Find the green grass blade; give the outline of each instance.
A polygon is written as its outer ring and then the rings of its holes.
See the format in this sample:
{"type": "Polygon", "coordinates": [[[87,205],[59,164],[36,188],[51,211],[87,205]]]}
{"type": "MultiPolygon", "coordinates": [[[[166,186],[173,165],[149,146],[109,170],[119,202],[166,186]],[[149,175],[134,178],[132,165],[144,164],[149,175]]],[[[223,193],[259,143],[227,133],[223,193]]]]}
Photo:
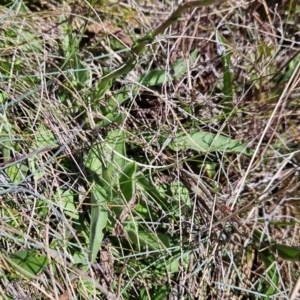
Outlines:
{"type": "Polygon", "coordinates": [[[233,88],[232,90],[233,82],[233,69],[231,59],[231,55],[227,45],[226,46],[226,41],[222,35],[217,31],[217,38],[219,42],[219,52],[221,55],[221,59],[223,71],[223,93],[225,97],[222,101],[222,102],[225,106],[225,112],[228,113],[232,111],[233,109],[232,99],[233,95],[233,88]]]}
{"type": "Polygon", "coordinates": [[[271,250],[278,254],[278,256],[279,256],[285,260],[292,261],[300,261],[300,247],[298,246],[288,246],[281,244],[277,244],[277,243],[271,246],[271,250]]]}

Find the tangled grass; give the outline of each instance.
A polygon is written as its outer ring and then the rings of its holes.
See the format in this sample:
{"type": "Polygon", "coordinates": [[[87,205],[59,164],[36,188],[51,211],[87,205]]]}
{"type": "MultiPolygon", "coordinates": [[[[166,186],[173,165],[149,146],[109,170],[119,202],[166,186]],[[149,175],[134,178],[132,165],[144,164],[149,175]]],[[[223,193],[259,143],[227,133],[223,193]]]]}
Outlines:
{"type": "Polygon", "coordinates": [[[300,7],[294,0],[270,1],[226,1],[209,6],[213,1],[192,1],[177,5],[171,1],[133,2],[107,2],[93,1],[1,1],[0,164],[1,219],[0,292],[4,299],[298,299],[299,282],[299,130],[300,7]]]}

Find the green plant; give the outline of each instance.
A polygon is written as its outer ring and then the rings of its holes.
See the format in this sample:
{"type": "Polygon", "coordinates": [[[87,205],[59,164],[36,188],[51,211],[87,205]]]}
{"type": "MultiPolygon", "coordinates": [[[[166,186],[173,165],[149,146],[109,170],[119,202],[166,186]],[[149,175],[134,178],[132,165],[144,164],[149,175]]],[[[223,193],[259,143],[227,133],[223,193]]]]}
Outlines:
{"type": "Polygon", "coordinates": [[[280,294],[289,299],[288,278],[294,281],[299,259],[299,241],[295,237],[300,217],[294,201],[298,201],[297,155],[299,122],[297,97],[298,51],[294,43],[289,52],[283,44],[291,41],[297,30],[297,5],[294,13],[292,0],[272,8],[272,1],[265,1],[263,8],[244,2],[237,9],[235,3],[221,1],[223,6],[208,6],[218,1],[202,0],[186,2],[174,9],[171,2],[153,1],[144,6],[140,3],[85,1],[73,3],[68,1],[44,2],[2,1],[0,43],[1,56],[0,77],[0,187],[1,239],[0,292],[3,299],[17,299],[20,293],[28,298],[121,299],[165,299],[171,297],[190,299],[255,297],[259,299],[269,299],[280,294]],[[289,28],[278,41],[278,28],[289,28]],[[275,238],[283,230],[285,241],[275,238]],[[287,260],[290,264],[288,270],[283,270],[287,260]],[[171,12],[166,17],[162,12],[171,12]]]}

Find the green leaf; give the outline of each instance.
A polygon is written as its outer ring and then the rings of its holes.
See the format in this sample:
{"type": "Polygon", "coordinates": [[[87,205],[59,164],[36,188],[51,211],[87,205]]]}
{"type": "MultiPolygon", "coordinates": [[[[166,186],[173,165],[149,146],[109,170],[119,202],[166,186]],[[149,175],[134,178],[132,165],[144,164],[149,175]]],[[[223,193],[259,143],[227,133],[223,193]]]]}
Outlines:
{"type": "Polygon", "coordinates": [[[99,176],[100,176],[102,171],[102,167],[101,152],[103,152],[103,149],[97,144],[96,144],[92,146],[88,153],[84,158],[84,164],[87,169],[87,171],[89,178],[93,183],[93,177],[95,174],[99,176]]]}
{"type": "Polygon", "coordinates": [[[56,142],[56,139],[54,135],[51,130],[48,129],[44,124],[40,123],[35,133],[35,143],[33,143],[32,148],[33,149],[40,149],[49,146],[54,146],[56,142]]]}
{"type": "Polygon", "coordinates": [[[300,261],[300,246],[288,246],[281,244],[277,244],[272,245],[271,248],[272,251],[278,254],[278,256],[279,256],[285,260],[290,261],[300,261]]]}
{"type": "Polygon", "coordinates": [[[115,175],[119,175],[121,171],[124,167],[127,161],[123,158],[126,156],[125,145],[125,134],[123,130],[116,130],[109,132],[109,133],[106,139],[105,149],[107,160],[107,167],[109,174],[115,178],[115,175]]]}
{"type": "Polygon", "coordinates": [[[264,293],[267,295],[274,295],[276,292],[276,287],[278,286],[279,280],[279,276],[278,271],[276,267],[274,255],[272,253],[269,248],[266,248],[266,249],[262,251],[258,251],[258,253],[264,264],[267,271],[267,274],[269,279],[268,281],[264,283],[265,287],[264,293]]]}
{"type": "Polygon", "coordinates": [[[125,115],[123,112],[119,111],[120,112],[116,111],[118,112],[109,113],[105,115],[105,118],[99,122],[97,123],[97,127],[101,128],[106,127],[112,124],[113,123],[115,123],[119,125],[123,124],[125,119],[125,115]]]}
{"type": "Polygon", "coordinates": [[[233,93],[232,89],[233,79],[233,70],[232,66],[230,53],[227,49],[226,41],[222,35],[217,31],[217,37],[219,41],[218,48],[219,46],[219,51],[221,55],[221,59],[223,70],[223,93],[225,96],[224,100],[221,101],[223,102],[225,106],[225,110],[227,113],[232,111],[233,107],[232,102],[232,97],[233,93]]]}
{"type": "Polygon", "coordinates": [[[79,55],[78,52],[75,52],[73,56],[73,61],[74,73],[76,80],[77,86],[79,83],[79,87],[85,87],[88,80],[90,80],[91,73],[87,67],[82,64],[84,63],[82,63],[79,55]]]}
{"type": "Polygon", "coordinates": [[[290,79],[296,68],[299,62],[300,58],[300,53],[299,53],[290,61],[284,72],[278,72],[278,74],[276,74],[275,78],[278,87],[284,84],[290,79]]]}
{"type": "Polygon", "coordinates": [[[123,197],[121,198],[123,198],[128,202],[131,200],[134,195],[135,191],[135,179],[136,167],[136,163],[134,162],[127,164],[123,170],[119,180],[120,189],[123,197]]]}
{"type": "Polygon", "coordinates": [[[43,255],[38,255],[38,253],[34,250],[20,250],[10,255],[8,259],[6,256],[7,261],[19,272],[24,276],[29,279],[34,278],[47,266],[49,262],[47,257],[43,255]]]}
{"type": "Polygon", "coordinates": [[[186,136],[183,132],[179,134],[175,141],[172,141],[169,145],[170,148],[175,151],[191,149],[201,152],[207,153],[217,151],[225,152],[240,153],[248,155],[252,155],[253,151],[248,148],[237,140],[234,140],[225,136],[207,132],[201,131],[195,131],[186,136]]]}
{"type": "MultiPolygon", "coordinates": [[[[182,77],[187,71],[188,69],[187,60],[183,58],[179,59],[172,65],[174,73],[173,77],[177,79],[178,78],[182,77]]],[[[196,60],[198,54],[198,50],[194,50],[190,55],[189,60],[189,64],[193,64],[196,60]]]]}
{"type": "Polygon", "coordinates": [[[149,298],[149,292],[151,298],[149,299],[162,300],[168,299],[168,297],[170,293],[170,287],[166,285],[162,285],[164,286],[154,284],[154,286],[147,294],[147,290],[145,289],[141,289],[140,292],[140,299],[143,300],[148,300],[149,298]]]}
{"type": "Polygon", "coordinates": [[[42,48],[41,40],[36,36],[30,33],[29,31],[23,30],[22,33],[22,39],[20,40],[20,44],[19,46],[22,51],[29,52],[42,52],[42,48]]]}
{"type": "MultiPolygon", "coordinates": [[[[104,97],[106,92],[111,88],[112,84],[112,80],[110,80],[105,77],[98,82],[97,82],[93,88],[92,102],[95,102],[95,105],[99,106],[99,100],[103,98],[104,97]]],[[[103,115],[107,114],[104,111],[103,115]]]]}
{"type": "Polygon", "coordinates": [[[135,89],[134,91],[134,86],[130,86],[126,85],[126,86],[120,88],[114,95],[114,97],[119,105],[123,104],[123,103],[129,99],[131,94],[135,94],[136,93],[138,89],[135,89]],[[133,92],[130,93],[128,92],[129,90],[133,92]]]}
{"type": "Polygon", "coordinates": [[[23,181],[28,171],[28,166],[21,163],[14,162],[15,158],[11,156],[11,151],[16,149],[18,145],[17,141],[14,137],[15,133],[5,114],[0,114],[0,152],[2,152],[2,157],[3,161],[8,163],[5,169],[6,174],[13,183],[17,184],[23,181]],[[11,158],[13,161],[9,162],[11,158]]]}
{"type": "Polygon", "coordinates": [[[107,192],[106,185],[109,185],[109,182],[105,182],[104,178],[107,179],[106,169],[104,165],[103,167],[101,153],[102,155],[102,150],[99,145],[95,144],[90,150],[87,156],[84,160],[84,165],[87,167],[88,177],[92,185],[90,194],[91,208],[90,235],[90,251],[89,258],[91,263],[95,261],[101,245],[104,235],[103,231],[106,226],[107,222],[107,210],[106,210],[109,199],[109,196],[107,192]]]}
{"type": "Polygon", "coordinates": [[[58,189],[56,193],[54,195],[55,199],[55,203],[59,203],[64,210],[64,214],[74,221],[79,221],[79,213],[77,205],[74,202],[74,195],[72,190],[70,189],[65,190],[61,189],[58,189]]]}
{"type": "MultiPolygon", "coordinates": [[[[40,149],[47,147],[54,147],[58,145],[55,137],[51,130],[50,130],[43,124],[41,122],[36,130],[34,137],[35,139],[31,145],[31,149],[35,150],[40,149]]],[[[40,164],[39,159],[40,161],[40,153],[39,153],[35,155],[31,155],[28,159],[30,172],[34,175],[34,179],[37,180],[41,179],[44,175],[43,171],[42,170],[41,171],[39,166],[40,164]]]]}
{"type": "Polygon", "coordinates": [[[271,225],[275,225],[281,227],[285,227],[294,226],[299,223],[295,222],[297,221],[270,221],[269,224],[271,225]]]}
{"type": "Polygon", "coordinates": [[[16,163],[5,169],[7,175],[10,179],[13,182],[17,184],[18,183],[22,182],[25,178],[29,168],[25,165],[21,163],[16,163]]]}
{"type": "MultiPolygon", "coordinates": [[[[170,200],[169,201],[170,205],[172,205],[174,211],[176,211],[177,217],[180,218],[179,211],[180,213],[179,205],[183,204],[187,207],[191,208],[192,206],[190,199],[189,192],[187,188],[181,183],[179,183],[175,181],[174,181],[169,184],[167,184],[166,188],[166,192],[169,196],[170,200]],[[169,189],[169,194],[168,192],[169,189]]],[[[161,185],[162,188],[165,185],[161,185]]],[[[169,213],[171,213],[170,211],[169,209],[169,213]]]]}
{"type": "Polygon", "coordinates": [[[166,261],[166,268],[168,273],[174,273],[179,272],[180,268],[182,265],[179,260],[179,259],[175,258],[177,259],[170,259],[166,261]]]}
{"type": "Polygon", "coordinates": [[[267,280],[263,278],[262,279],[261,285],[263,290],[262,292],[266,295],[270,296],[275,294],[276,292],[279,281],[280,275],[278,272],[275,262],[275,258],[269,246],[271,244],[270,243],[267,238],[262,237],[262,233],[258,230],[254,230],[253,235],[253,242],[254,248],[258,249],[258,254],[263,262],[265,266],[267,276],[267,280]]]}
{"type": "Polygon", "coordinates": [[[5,162],[11,158],[10,150],[13,149],[13,141],[14,131],[11,124],[10,123],[5,114],[0,114],[0,150],[2,153],[2,158],[5,162]]]}
{"type": "MultiPolygon", "coordinates": [[[[187,72],[188,68],[188,64],[186,59],[181,58],[174,63],[172,67],[174,73],[173,77],[166,69],[162,70],[156,70],[150,71],[145,74],[140,76],[137,81],[142,84],[149,87],[163,84],[163,83],[171,81],[176,78],[180,78],[182,76],[187,72]]],[[[191,54],[189,58],[189,64],[191,64],[196,60],[198,52],[197,50],[194,50],[191,54]]]]}
{"type": "Polygon", "coordinates": [[[163,84],[164,83],[172,80],[172,76],[169,74],[164,70],[152,70],[154,71],[150,71],[146,74],[139,77],[138,80],[141,84],[149,87],[163,84]]]}
{"type": "Polygon", "coordinates": [[[108,215],[107,210],[107,206],[113,203],[113,186],[119,185],[119,180],[121,172],[124,167],[126,162],[124,158],[126,154],[125,147],[125,134],[123,130],[115,130],[110,132],[104,142],[103,148],[97,144],[92,147],[89,153],[84,160],[84,165],[86,166],[90,182],[92,183],[92,188],[90,193],[91,205],[90,245],[90,261],[94,262],[100,249],[104,234],[103,230],[107,225],[108,215]]]}
{"type": "Polygon", "coordinates": [[[8,97],[7,93],[3,92],[0,92],[0,104],[3,105],[4,103],[8,98],[8,97]]]}
{"type": "MultiPolygon", "coordinates": [[[[145,177],[141,176],[137,179],[137,183],[141,191],[143,191],[145,195],[145,197],[149,199],[149,201],[154,202],[157,206],[162,208],[165,211],[169,211],[170,208],[167,199],[168,199],[166,195],[165,194],[161,194],[156,186],[149,180],[145,177]]],[[[143,210],[143,206],[141,203],[141,213],[145,208],[143,210]]],[[[145,210],[148,212],[148,209],[145,210]]]]}
{"type": "Polygon", "coordinates": [[[107,196],[106,189],[100,185],[95,184],[91,192],[91,216],[90,239],[90,253],[89,257],[91,264],[95,261],[101,245],[104,235],[104,229],[107,224],[108,213],[107,215],[107,196]]]}
{"type": "Polygon", "coordinates": [[[127,233],[133,245],[137,246],[138,244],[138,248],[142,247],[148,249],[156,250],[160,250],[165,247],[169,247],[170,245],[169,237],[165,235],[159,233],[157,234],[150,233],[142,230],[136,230],[126,229],[127,233]]]}

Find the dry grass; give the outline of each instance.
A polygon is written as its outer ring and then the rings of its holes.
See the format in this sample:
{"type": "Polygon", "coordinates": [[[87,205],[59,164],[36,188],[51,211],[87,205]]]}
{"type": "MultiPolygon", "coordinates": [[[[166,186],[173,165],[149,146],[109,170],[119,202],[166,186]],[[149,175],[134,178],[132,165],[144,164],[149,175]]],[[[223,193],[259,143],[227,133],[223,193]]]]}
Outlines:
{"type": "Polygon", "coordinates": [[[1,8],[1,56],[0,111],[1,115],[0,140],[1,241],[0,268],[1,278],[0,291],[2,299],[298,299],[299,256],[299,142],[300,44],[299,23],[300,7],[294,0],[282,1],[278,4],[267,1],[235,1],[186,11],[181,18],[147,46],[138,59],[134,70],[103,85],[105,76],[126,63],[133,43],[162,23],[176,7],[174,3],[155,1],[141,5],[137,2],[103,3],[77,2],[38,2],[27,6],[18,2],[1,8]],[[187,147],[180,146],[180,137],[203,131],[212,134],[217,144],[225,136],[248,148],[248,156],[241,150],[229,150],[220,143],[200,151],[195,148],[196,140],[187,147]],[[107,199],[97,219],[108,221],[93,235],[93,196],[100,191],[107,199]],[[292,257],[286,257],[290,250],[282,250],[282,245],[293,246],[297,253],[292,257]],[[91,245],[97,246],[97,237],[101,237],[100,251],[92,254],[91,245]],[[13,253],[27,253],[23,263],[15,259],[13,253]],[[86,161],[97,150],[92,165],[86,161]],[[142,81],[140,76],[146,74],[147,80],[142,81]],[[182,69],[175,67],[180,60],[182,69]]]}

